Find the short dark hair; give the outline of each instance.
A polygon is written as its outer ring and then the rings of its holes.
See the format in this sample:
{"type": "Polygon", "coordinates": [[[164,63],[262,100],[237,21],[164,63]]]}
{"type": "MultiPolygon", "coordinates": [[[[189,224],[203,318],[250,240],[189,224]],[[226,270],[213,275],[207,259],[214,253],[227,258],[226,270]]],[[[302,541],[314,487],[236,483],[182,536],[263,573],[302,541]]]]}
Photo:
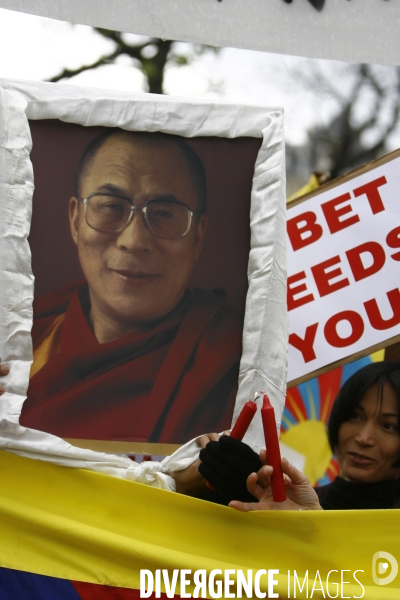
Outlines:
{"type": "Polygon", "coordinates": [[[117,128],[110,128],[93,139],[84,150],[79,162],[76,174],[74,192],[76,197],[81,197],[82,182],[88,170],[100,149],[107,140],[113,136],[122,133],[134,137],[143,138],[155,145],[162,143],[170,143],[174,145],[179,149],[187,164],[198,199],[198,211],[203,214],[206,210],[207,200],[207,185],[206,174],[203,162],[196,152],[183,137],[176,135],[159,132],[131,132],[117,128]]]}
{"type": "Polygon", "coordinates": [[[334,453],[338,445],[339,430],[342,424],[350,419],[353,414],[356,407],[360,402],[367,391],[375,383],[378,387],[378,397],[381,402],[382,396],[383,388],[386,383],[390,384],[396,394],[400,413],[400,361],[396,360],[387,360],[389,361],[375,362],[365,366],[352,375],[344,384],[341,388],[334,402],[329,419],[327,427],[328,438],[331,449],[334,453]]]}

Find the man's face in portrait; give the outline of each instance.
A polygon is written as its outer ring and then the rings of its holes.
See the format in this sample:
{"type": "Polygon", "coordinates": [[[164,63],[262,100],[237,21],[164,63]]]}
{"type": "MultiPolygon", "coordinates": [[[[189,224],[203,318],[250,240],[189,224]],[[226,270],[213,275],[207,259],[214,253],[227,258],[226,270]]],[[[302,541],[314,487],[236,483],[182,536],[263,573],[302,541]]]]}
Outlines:
{"type": "MultiPolygon", "coordinates": [[[[178,304],[184,293],[195,262],[199,256],[206,227],[206,215],[193,215],[188,233],[182,237],[171,239],[156,236],[150,229],[142,212],[134,212],[128,225],[118,232],[98,231],[87,224],[83,202],[73,196],[70,202],[70,219],[72,236],[77,246],[81,266],[89,286],[92,319],[98,314],[124,328],[139,327],[156,320],[167,314],[178,304]]],[[[199,198],[186,160],[178,146],[164,139],[157,143],[147,141],[145,135],[134,137],[121,131],[105,140],[83,172],[79,193],[82,200],[95,193],[115,194],[130,199],[135,207],[142,208],[150,201],[158,200],[175,201],[186,204],[195,213],[199,208],[199,198]]],[[[99,201],[107,200],[107,210],[116,210],[107,197],[98,196],[99,201]]],[[[169,216],[159,212],[160,217],[165,219],[169,216]]]]}

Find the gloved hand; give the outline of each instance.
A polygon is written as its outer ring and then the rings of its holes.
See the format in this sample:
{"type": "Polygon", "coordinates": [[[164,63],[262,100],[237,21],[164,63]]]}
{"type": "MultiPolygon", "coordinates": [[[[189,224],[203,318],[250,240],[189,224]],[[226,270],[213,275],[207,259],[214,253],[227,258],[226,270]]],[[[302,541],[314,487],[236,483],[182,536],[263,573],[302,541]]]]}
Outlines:
{"type": "Polygon", "coordinates": [[[240,500],[243,502],[258,502],[257,498],[248,492],[246,485],[247,478],[251,473],[256,472],[261,468],[262,464],[258,456],[248,445],[238,441],[228,436],[221,436],[218,442],[213,441],[209,442],[204,449],[201,450],[200,457],[201,463],[199,467],[199,471],[204,478],[218,490],[224,500],[227,504],[232,500],[240,500]]]}

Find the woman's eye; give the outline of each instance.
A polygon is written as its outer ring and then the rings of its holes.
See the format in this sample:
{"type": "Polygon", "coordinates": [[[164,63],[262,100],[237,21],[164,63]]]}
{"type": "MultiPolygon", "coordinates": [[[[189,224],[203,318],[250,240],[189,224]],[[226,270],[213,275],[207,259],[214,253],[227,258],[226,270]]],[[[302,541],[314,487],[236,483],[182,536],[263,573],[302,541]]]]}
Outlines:
{"type": "Polygon", "coordinates": [[[394,423],[390,422],[384,422],[383,424],[382,422],[382,427],[387,431],[393,431],[397,433],[398,431],[398,425],[394,423]]]}
{"type": "Polygon", "coordinates": [[[355,412],[351,415],[350,420],[360,420],[362,419],[362,415],[360,413],[356,412],[355,412]]]}

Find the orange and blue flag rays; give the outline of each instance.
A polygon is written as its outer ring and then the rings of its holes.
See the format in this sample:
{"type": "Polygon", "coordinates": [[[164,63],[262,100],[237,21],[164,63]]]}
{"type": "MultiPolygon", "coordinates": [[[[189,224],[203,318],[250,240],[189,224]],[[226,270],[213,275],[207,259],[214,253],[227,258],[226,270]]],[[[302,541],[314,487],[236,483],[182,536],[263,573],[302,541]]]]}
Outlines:
{"type": "Polygon", "coordinates": [[[332,406],[342,384],[342,368],[338,368],[319,376],[318,379],[319,392],[321,400],[321,411],[320,420],[326,424],[330,414],[332,406]]]}
{"type": "Polygon", "coordinates": [[[288,390],[281,425],[281,432],[285,432],[293,426],[302,421],[307,419],[307,413],[298,387],[293,387],[288,390]]]}
{"type": "Polygon", "coordinates": [[[341,386],[356,372],[365,366],[373,362],[371,356],[366,356],[355,361],[347,364],[342,367],[342,371],[341,386]]]}
{"type": "Polygon", "coordinates": [[[329,465],[323,477],[320,478],[317,482],[317,486],[321,486],[326,485],[332,482],[340,473],[340,468],[334,456],[333,456],[329,465]]]}
{"type": "Polygon", "coordinates": [[[306,420],[319,420],[320,416],[320,397],[317,379],[313,379],[288,390],[281,426],[282,432],[286,431],[294,425],[306,420]]]}

